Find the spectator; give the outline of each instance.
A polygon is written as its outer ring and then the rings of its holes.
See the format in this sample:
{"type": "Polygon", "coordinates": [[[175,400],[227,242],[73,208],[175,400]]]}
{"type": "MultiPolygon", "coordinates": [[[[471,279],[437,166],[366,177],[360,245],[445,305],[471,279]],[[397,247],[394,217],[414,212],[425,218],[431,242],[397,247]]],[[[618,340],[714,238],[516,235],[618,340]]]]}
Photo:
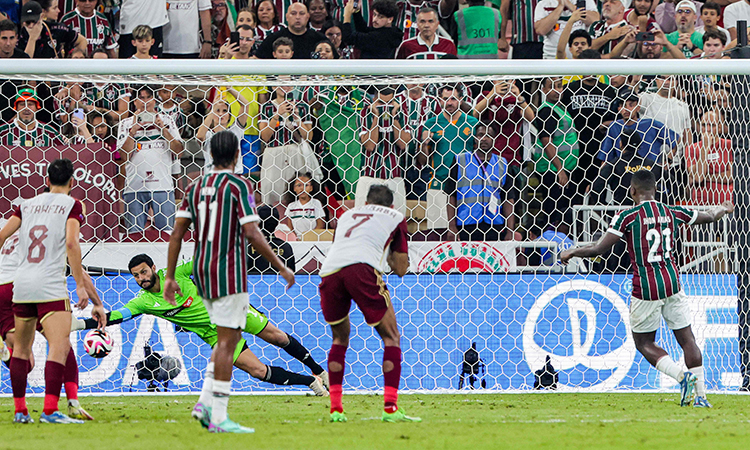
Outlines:
{"type": "Polygon", "coordinates": [[[333,43],[341,59],[353,59],[354,48],[342,41],[342,34],[343,24],[339,21],[334,19],[326,22],[322,29],[322,34],[333,43]]]}
{"type": "MultiPolygon", "coordinates": [[[[90,101],[83,107],[89,112],[94,110],[106,115],[109,121],[116,122],[125,117],[129,114],[128,107],[130,102],[131,94],[130,90],[121,83],[104,83],[94,82],[86,87],[86,95],[90,101]]],[[[108,53],[100,48],[93,53],[93,59],[108,59],[108,53]]]]}
{"type": "Polygon", "coordinates": [[[59,10],[56,0],[42,0],[41,3],[32,0],[23,5],[21,19],[23,27],[20,31],[17,46],[23,49],[32,58],[40,59],[59,58],[64,58],[67,53],[75,47],[85,51],[88,43],[86,39],[67,26],[56,21],[59,10]]]}
{"type": "Polygon", "coordinates": [[[325,213],[322,202],[315,197],[319,194],[320,190],[318,183],[314,180],[311,173],[298,173],[296,177],[292,178],[289,183],[289,187],[284,196],[284,203],[287,204],[285,217],[282,222],[300,238],[305,233],[312,230],[320,230],[325,229],[325,213]]]}
{"type": "Polygon", "coordinates": [[[590,46],[604,55],[609,54],[621,39],[633,28],[624,18],[624,13],[625,9],[621,0],[605,0],[602,4],[602,9],[601,13],[602,19],[592,24],[589,29],[589,33],[593,40],[590,46]]]}
{"type": "Polygon", "coordinates": [[[167,5],[168,21],[163,28],[163,52],[162,57],[170,59],[195,59],[199,58],[206,59],[211,58],[212,43],[211,38],[211,11],[212,5],[210,0],[170,0],[167,5]]]}
{"type": "MultiPolygon", "coordinates": [[[[692,0],[682,0],[677,4],[676,15],[677,29],[678,30],[666,35],[669,42],[676,46],[685,54],[686,58],[690,58],[701,54],[703,45],[702,38],[702,33],[695,31],[695,23],[697,15],[697,11],[692,0]]],[[[667,48],[662,51],[667,52],[667,48]]]]}
{"type": "Polygon", "coordinates": [[[179,159],[183,149],[183,143],[174,122],[166,115],[157,113],[155,96],[151,88],[144,86],[137,90],[137,96],[133,101],[135,115],[120,122],[118,132],[117,149],[126,160],[126,181],[122,196],[125,207],[124,222],[126,233],[130,234],[144,231],[149,208],[153,210],[153,225],[157,230],[168,231],[173,227],[175,210],[174,183],[171,174],[174,159],[179,159]]]}
{"type": "Polygon", "coordinates": [[[85,124],[85,109],[91,109],[90,102],[85,93],[82,83],[70,82],[66,82],[54,96],[54,113],[55,121],[60,125],[62,133],[68,137],[74,134],[75,128],[70,125],[71,115],[76,109],[80,119],[80,123],[85,124]]]}
{"type": "MultiPolygon", "coordinates": [[[[535,10],[534,21],[535,31],[544,37],[543,55],[544,59],[555,59],[557,46],[561,34],[564,27],[572,14],[576,9],[576,5],[572,4],[569,0],[539,0],[535,10]]],[[[596,3],[592,0],[586,0],[586,11],[582,16],[582,20],[574,23],[571,32],[580,29],[586,29],[600,18],[597,10],[596,3]]]]}
{"type": "Polygon", "coordinates": [[[500,29],[501,21],[500,14],[497,10],[485,5],[484,0],[468,0],[468,7],[459,10],[454,13],[454,17],[458,25],[457,32],[457,56],[461,59],[498,59],[498,43],[495,38],[500,38],[501,34],[500,29]]]}
{"type": "Polygon", "coordinates": [[[619,105],[619,113],[621,117],[610,124],[598,155],[598,159],[602,161],[612,160],[619,156],[619,146],[620,137],[625,131],[632,130],[638,133],[641,139],[641,143],[637,150],[639,156],[663,163],[664,150],[671,154],[676,150],[677,140],[677,135],[662,123],[652,119],[643,119],[639,118],[640,109],[638,96],[634,94],[619,105]]]}
{"type": "Polygon", "coordinates": [[[274,59],[292,59],[294,55],[294,44],[292,40],[288,38],[283,37],[279,37],[274,41],[273,46],[273,55],[274,59]]]}
{"type": "Polygon", "coordinates": [[[410,142],[401,164],[406,170],[406,199],[425,200],[426,193],[431,176],[431,170],[424,155],[419,151],[419,141],[416,137],[422,136],[425,123],[429,117],[433,117],[440,112],[439,102],[437,98],[426,93],[422,85],[416,84],[406,84],[406,90],[396,93],[396,100],[402,107],[405,124],[413,138],[410,142]]]}
{"type": "Polygon", "coordinates": [[[653,41],[637,41],[636,37],[639,30],[634,29],[629,32],[615,47],[608,56],[612,59],[619,58],[630,46],[635,45],[635,59],[664,59],[668,58],[677,59],[686,59],[685,54],[673,44],[669,41],[661,30],[654,29],[651,33],[655,36],[653,41]]]}
{"type": "Polygon", "coordinates": [[[255,30],[256,38],[257,42],[262,43],[267,36],[278,32],[285,28],[279,22],[279,13],[273,0],[261,0],[256,5],[255,12],[258,19],[258,23],[255,30]]]}
{"type": "Polygon", "coordinates": [[[256,14],[254,10],[248,7],[247,7],[238,11],[237,15],[236,26],[245,25],[252,26],[250,27],[255,28],[258,26],[258,22],[256,14]]]}
{"type": "Polygon", "coordinates": [[[14,101],[14,108],[16,112],[16,116],[13,121],[0,126],[0,145],[8,147],[46,147],[62,145],[61,141],[58,137],[58,131],[50,125],[37,120],[37,113],[40,108],[40,103],[32,88],[20,89],[14,101]]]}
{"type": "Polygon", "coordinates": [[[243,60],[253,58],[252,51],[255,45],[254,29],[248,25],[240,25],[236,28],[239,35],[239,44],[233,44],[228,41],[222,47],[227,51],[223,59],[241,59],[243,60]]]}
{"type": "Polygon", "coordinates": [[[344,11],[343,40],[349,43],[359,50],[361,59],[393,59],[397,48],[401,43],[403,35],[401,30],[392,26],[394,19],[399,12],[393,0],[375,0],[372,4],[373,15],[372,20],[372,27],[368,27],[361,14],[361,10],[354,11],[354,0],[348,0],[344,11]]]}
{"type": "Polygon", "coordinates": [[[335,46],[330,40],[326,39],[327,40],[320,41],[316,46],[314,54],[318,59],[338,59],[341,57],[337,51],[335,46]]]}
{"type": "Polygon", "coordinates": [[[328,7],[328,3],[323,0],[306,0],[305,2],[310,15],[309,26],[313,31],[321,32],[323,26],[329,17],[328,7]]]}
{"type": "Polygon", "coordinates": [[[750,0],[739,0],[739,1],[732,3],[725,7],[724,12],[724,25],[730,34],[731,40],[737,39],[737,20],[750,20],[750,0]]]}
{"type": "MultiPolygon", "coordinates": [[[[657,24],[660,26],[661,30],[668,34],[677,30],[676,9],[680,9],[678,5],[676,8],[675,4],[681,1],[668,0],[661,3],[655,8],[654,14],[657,24]]],[[[703,22],[701,20],[703,3],[699,1],[695,1],[689,0],[693,5],[698,16],[696,26],[703,26],[703,22]]]]}
{"type": "Polygon", "coordinates": [[[120,12],[120,20],[119,57],[125,59],[131,58],[136,53],[134,31],[137,26],[146,25],[152,29],[152,35],[154,42],[150,50],[151,56],[161,57],[163,50],[163,26],[167,24],[169,20],[166,0],[122,0],[120,12]]]}
{"type": "MultiPolygon", "coordinates": [[[[403,31],[402,40],[415,38],[419,32],[417,21],[419,11],[424,7],[438,8],[440,0],[395,0],[395,4],[397,9],[397,13],[394,19],[392,26],[403,31]]],[[[368,17],[367,12],[363,8],[362,16],[367,19],[368,17]]],[[[447,9],[441,15],[441,17],[449,17],[447,9]]],[[[360,2],[360,8],[364,4],[368,2],[360,2]]],[[[371,7],[372,11],[375,8],[371,7]]]]}
{"type": "Polygon", "coordinates": [[[76,0],[76,8],[64,16],[61,21],[65,25],[69,27],[87,39],[87,45],[86,54],[91,57],[95,50],[100,47],[105,48],[110,58],[116,58],[117,43],[115,39],[114,33],[106,16],[96,10],[98,0],[76,0]]]}
{"type": "MultiPolygon", "coordinates": [[[[255,210],[260,218],[259,229],[268,242],[272,250],[284,263],[292,272],[295,272],[295,259],[292,246],[287,242],[274,236],[274,232],[279,224],[279,214],[278,210],[267,205],[261,205],[255,210]]],[[[259,254],[251,244],[248,248],[248,274],[277,274],[276,270],[260,253],[259,254]]]]}
{"type": "Polygon", "coordinates": [[[439,26],[439,20],[437,11],[431,7],[423,7],[419,12],[417,16],[417,25],[419,29],[419,34],[417,37],[405,40],[401,43],[396,52],[396,59],[436,59],[445,54],[457,55],[457,50],[453,41],[446,37],[440,38],[437,33],[439,26]]]}
{"type": "MultiPolygon", "coordinates": [[[[19,59],[30,58],[25,52],[16,46],[18,41],[17,28],[15,24],[9,20],[2,20],[0,23],[0,60],[11,59],[19,59]]],[[[18,87],[21,82],[7,79],[0,81],[0,123],[10,122],[16,114],[11,102],[17,95],[18,87]]],[[[8,62],[4,62],[1,64],[8,64],[8,62]]]]}
{"type": "MultiPolygon", "coordinates": [[[[408,128],[400,105],[395,98],[395,90],[388,87],[381,87],[377,91],[374,101],[366,108],[362,108],[362,126],[359,137],[363,147],[363,161],[361,174],[365,176],[384,179],[403,177],[405,171],[400,163],[407,146],[412,138],[411,133],[408,128]]],[[[377,15],[376,5],[372,6],[377,15]]]]}
{"type": "Polygon", "coordinates": [[[571,33],[570,30],[576,15],[580,14],[580,11],[575,11],[566,25],[558,43],[556,54],[556,59],[567,59],[567,55],[570,54],[572,59],[578,59],[581,53],[591,47],[592,39],[588,32],[584,29],[578,29],[571,33]]]}
{"type": "Polygon", "coordinates": [[[449,229],[455,240],[468,241],[490,241],[513,240],[515,224],[513,217],[513,210],[515,199],[512,195],[511,180],[507,173],[508,164],[506,160],[492,151],[497,131],[493,126],[477,124],[474,131],[474,149],[457,154],[442,188],[449,197],[447,212],[450,222],[449,229]]]}
{"type": "Polygon", "coordinates": [[[534,16],[537,4],[537,0],[501,0],[500,12],[501,16],[501,33],[498,43],[499,50],[506,52],[510,51],[510,47],[507,42],[506,36],[502,34],[505,33],[507,21],[512,18],[511,35],[511,41],[512,51],[510,55],[512,59],[542,59],[543,55],[543,37],[537,34],[534,24],[534,16]]]}
{"type": "Polygon", "coordinates": [[[665,75],[657,75],[653,81],[657,92],[644,92],[640,94],[640,101],[642,117],[653,119],[664,124],[681,139],[686,138],[691,126],[690,115],[688,104],[677,97],[673,78],[665,75]]]}
{"type": "Polygon", "coordinates": [[[174,123],[181,135],[182,136],[184,128],[187,122],[187,117],[181,106],[182,101],[178,92],[179,88],[175,85],[166,84],[159,87],[156,92],[158,100],[157,112],[168,116],[174,123]]]}
{"type": "Polygon", "coordinates": [[[256,56],[262,59],[271,59],[273,56],[273,43],[280,37],[285,37],[293,40],[294,54],[294,59],[310,59],[317,43],[326,38],[321,34],[308,28],[309,15],[306,6],[302,3],[294,3],[287,9],[286,19],[288,28],[285,28],[266,37],[258,49],[256,56]]]}
{"type": "Polygon", "coordinates": [[[632,26],[638,28],[638,31],[643,32],[652,31],[658,25],[653,16],[654,0],[633,0],[631,4],[631,8],[627,9],[624,14],[625,20],[632,26]]]}
{"type": "Polygon", "coordinates": [[[688,182],[691,188],[691,204],[704,205],[713,205],[732,200],[733,183],[732,168],[733,161],[731,140],[720,138],[720,131],[723,125],[721,116],[717,112],[709,111],[702,116],[700,127],[700,140],[687,148],[685,154],[688,177],[688,182]]]}
{"type": "Polygon", "coordinates": [[[702,36],[703,44],[703,57],[709,59],[720,59],[725,58],[723,52],[728,41],[725,34],[721,30],[717,29],[718,30],[709,30],[702,36]]]}
{"type": "Polygon", "coordinates": [[[229,39],[231,31],[234,29],[227,5],[226,0],[212,0],[212,7],[211,14],[212,24],[211,31],[212,53],[212,58],[216,58],[220,56],[221,49],[222,49],[229,39]]]}
{"type": "MultiPolygon", "coordinates": [[[[106,144],[108,148],[114,150],[114,137],[112,133],[112,127],[111,122],[106,115],[94,110],[87,114],[87,120],[89,128],[93,131],[91,138],[93,142],[101,142],[106,144]]],[[[119,154],[115,154],[115,159],[119,158],[119,154]]]]}
{"type": "Polygon", "coordinates": [[[549,223],[560,227],[564,233],[569,232],[570,220],[563,226],[563,220],[576,188],[575,183],[570,182],[570,175],[577,169],[579,153],[578,135],[572,118],[566,110],[558,104],[563,90],[562,78],[544,78],[541,89],[545,99],[538,109],[534,123],[537,131],[536,151],[532,154],[535,161],[535,171],[539,178],[539,182],[534,192],[541,195],[543,199],[540,213],[546,217],[537,218],[536,223],[549,223]]]}
{"type": "Polygon", "coordinates": [[[274,97],[262,106],[259,120],[260,136],[267,147],[278,147],[306,141],[310,141],[312,133],[312,120],[309,105],[302,101],[296,100],[292,86],[275,86],[274,91],[274,97]]]}
{"type": "Polygon", "coordinates": [[[131,57],[131,59],[156,59],[158,56],[152,53],[151,50],[155,43],[155,40],[153,36],[153,30],[147,25],[139,25],[133,29],[132,36],[133,37],[132,44],[136,51],[131,57]]]}
{"type": "MultiPolygon", "coordinates": [[[[229,104],[225,96],[218,96],[211,105],[211,109],[196,132],[196,139],[203,144],[204,167],[205,173],[213,169],[213,161],[210,149],[210,142],[213,135],[221,131],[227,130],[233,133],[237,137],[239,142],[242,142],[248,119],[249,102],[243,95],[230,86],[227,90],[240,105],[239,114],[232,120],[229,104]]],[[[238,158],[234,172],[239,174],[243,173],[243,163],[241,158],[238,158]]]]}
{"type": "Polygon", "coordinates": [[[712,1],[707,1],[700,10],[701,12],[699,21],[696,25],[702,20],[703,24],[704,25],[696,26],[696,31],[703,34],[707,33],[709,31],[718,31],[724,34],[726,38],[725,44],[732,40],[730,33],[727,29],[718,26],[718,22],[721,18],[721,7],[719,4],[712,1]]]}

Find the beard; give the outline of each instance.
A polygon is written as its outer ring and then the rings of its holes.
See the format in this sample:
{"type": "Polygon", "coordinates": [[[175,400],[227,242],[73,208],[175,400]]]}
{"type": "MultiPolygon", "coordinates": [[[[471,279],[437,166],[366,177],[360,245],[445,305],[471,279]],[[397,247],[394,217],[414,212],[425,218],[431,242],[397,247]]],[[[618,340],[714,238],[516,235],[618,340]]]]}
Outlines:
{"type": "Polygon", "coordinates": [[[140,284],[140,287],[144,289],[149,289],[155,286],[156,280],[156,274],[152,274],[152,275],[148,280],[144,281],[140,284]]]}

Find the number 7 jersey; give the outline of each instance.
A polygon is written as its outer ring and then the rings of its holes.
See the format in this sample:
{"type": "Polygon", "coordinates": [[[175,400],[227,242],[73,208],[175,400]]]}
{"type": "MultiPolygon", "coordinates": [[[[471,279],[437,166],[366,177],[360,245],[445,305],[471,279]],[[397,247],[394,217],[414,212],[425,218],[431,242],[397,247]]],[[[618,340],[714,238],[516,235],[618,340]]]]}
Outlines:
{"type": "Polygon", "coordinates": [[[404,253],[408,253],[407,227],[404,215],[395,209],[378,205],[367,205],[345,212],[338,221],[333,244],[320,270],[321,277],[351,265],[361,263],[367,264],[381,272],[385,270],[387,250],[404,253]]]}
{"type": "Polygon", "coordinates": [[[678,270],[673,257],[674,237],[680,225],[685,224],[692,225],[698,217],[698,212],[675,206],[671,206],[652,200],[627,209],[614,217],[607,232],[626,239],[633,271],[633,297],[644,300],[656,300],[665,299],[681,291],[678,270]]]}

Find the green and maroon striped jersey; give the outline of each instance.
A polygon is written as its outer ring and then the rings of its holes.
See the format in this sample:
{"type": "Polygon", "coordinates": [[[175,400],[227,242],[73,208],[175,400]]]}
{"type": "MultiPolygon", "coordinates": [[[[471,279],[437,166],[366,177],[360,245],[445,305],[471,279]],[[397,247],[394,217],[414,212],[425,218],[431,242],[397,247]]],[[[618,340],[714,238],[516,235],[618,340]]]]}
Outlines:
{"type": "MultiPolygon", "coordinates": [[[[280,105],[276,99],[267,102],[261,107],[260,116],[258,120],[259,124],[264,123],[268,123],[274,128],[274,132],[270,140],[266,144],[267,147],[275,147],[294,144],[294,132],[297,128],[299,124],[295,123],[294,118],[290,116],[280,118],[278,125],[275,122],[271,124],[271,120],[275,115],[280,105]]],[[[307,124],[312,124],[312,119],[309,106],[305,103],[301,101],[294,101],[297,111],[297,116],[302,123],[307,124]]]]}
{"type": "Polygon", "coordinates": [[[63,144],[59,137],[58,131],[50,125],[41,123],[37,121],[35,127],[30,130],[26,130],[20,126],[18,119],[11,122],[0,126],[0,145],[11,147],[13,146],[26,147],[45,147],[61,145],[63,144]]]}
{"type": "Polygon", "coordinates": [[[76,9],[63,16],[61,23],[67,25],[86,38],[88,42],[87,49],[89,57],[92,55],[94,50],[99,47],[110,49],[116,48],[117,46],[109,21],[102,13],[96,12],[90,17],[85,17],[81,15],[77,9],[76,9]]]}
{"type": "Polygon", "coordinates": [[[681,290],[677,266],[673,258],[674,240],[680,225],[685,224],[692,225],[698,217],[698,213],[678,206],[670,206],[653,200],[643,202],[620,213],[613,218],[608,232],[626,239],[633,271],[633,297],[644,300],[661,300],[676,294],[681,290]]]}
{"type": "Polygon", "coordinates": [[[534,27],[534,16],[537,3],[537,0],[511,0],[510,10],[510,16],[508,19],[512,21],[512,33],[511,44],[519,44],[529,42],[542,42],[542,37],[535,32],[534,27]]]}
{"type": "Polygon", "coordinates": [[[261,220],[256,213],[252,187],[249,181],[236,175],[230,171],[212,171],[198,179],[189,187],[176,217],[189,219],[195,224],[195,246],[193,262],[193,273],[199,295],[205,299],[214,299],[240,293],[247,292],[246,239],[241,225],[261,220]]]}

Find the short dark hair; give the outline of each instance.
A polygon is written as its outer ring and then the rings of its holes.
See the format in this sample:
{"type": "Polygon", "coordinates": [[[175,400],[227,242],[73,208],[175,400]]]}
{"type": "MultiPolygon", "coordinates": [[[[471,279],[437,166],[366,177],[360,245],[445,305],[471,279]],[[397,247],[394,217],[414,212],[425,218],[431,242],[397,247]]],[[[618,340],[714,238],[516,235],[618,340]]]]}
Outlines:
{"type": "Polygon", "coordinates": [[[579,55],[579,59],[601,59],[602,55],[596,50],[590,49],[586,49],[579,55]]]}
{"type": "MultiPolygon", "coordinates": [[[[274,11],[274,17],[272,21],[273,24],[275,25],[279,24],[279,11],[277,10],[275,2],[272,0],[260,0],[255,4],[255,9],[256,17],[258,17],[258,12],[259,6],[266,2],[270,3],[274,11]]],[[[258,20],[258,25],[260,25],[259,21],[258,20]]]]}
{"type": "Polygon", "coordinates": [[[588,45],[591,46],[592,42],[592,39],[587,30],[581,29],[572,32],[569,37],[568,44],[570,46],[572,46],[574,40],[578,38],[585,38],[588,45]]]}
{"type": "Polygon", "coordinates": [[[108,58],[109,56],[109,55],[106,50],[106,49],[100,46],[98,46],[94,48],[91,54],[92,59],[93,57],[93,56],[99,53],[101,53],[107,55],[108,58]]]}
{"type": "Polygon", "coordinates": [[[48,175],[51,185],[58,186],[65,186],[69,182],[73,175],[74,169],[72,161],[65,158],[54,160],[48,167],[48,175]]]}
{"type": "Polygon", "coordinates": [[[329,39],[324,39],[320,41],[315,45],[316,49],[318,45],[323,44],[329,45],[331,49],[333,56],[334,59],[338,59],[341,57],[340,56],[336,47],[329,39]]]}
{"type": "Polygon", "coordinates": [[[398,15],[399,11],[398,7],[395,1],[391,0],[375,0],[372,4],[372,10],[377,12],[382,15],[388,18],[394,18],[398,15]]]}
{"type": "Polygon", "coordinates": [[[390,188],[384,185],[378,184],[374,184],[370,186],[367,197],[367,203],[374,204],[389,207],[393,205],[393,193],[390,188]]]}
{"type": "Polygon", "coordinates": [[[726,35],[722,32],[718,30],[707,30],[702,37],[702,41],[704,44],[710,39],[718,39],[723,45],[727,45],[727,40],[726,35]]]}
{"type": "Polygon", "coordinates": [[[631,182],[631,187],[633,187],[638,191],[642,193],[643,192],[655,191],[656,187],[656,182],[655,175],[651,171],[645,170],[638,170],[632,175],[631,182]]]}
{"type": "Polygon", "coordinates": [[[215,166],[227,167],[231,165],[238,150],[239,146],[239,142],[236,136],[230,131],[225,130],[215,134],[211,139],[210,144],[210,149],[213,160],[215,166]]]}
{"type": "Polygon", "coordinates": [[[494,137],[496,137],[499,131],[499,127],[493,122],[480,122],[475,125],[474,130],[474,132],[475,136],[479,127],[483,127],[486,129],[487,133],[494,137]]]}
{"type": "Polygon", "coordinates": [[[438,90],[438,97],[442,97],[442,93],[446,90],[454,91],[458,91],[458,87],[456,85],[452,84],[447,84],[440,86],[438,90]]]}
{"type": "Polygon", "coordinates": [[[138,99],[139,96],[141,92],[146,92],[150,97],[154,98],[155,94],[154,90],[151,86],[147,85],[141,85],[136,91],[136,96],[132,99],[134,100],[138,99]]]}
{"type": "Polygon", "coordinates": [[[282,46],[286,46],[290,47],[291,50],[294,51],[294,45],[293,41],[289,38],[285,37],[278,37],[273,43],[273,52],[277,51],[278,47],[282,46]]]}
{"type": "Polygon", "coordinates": [[[154,263],[151,257],[144,253],[145,254],[139,254],[133,257],[129,262],[128,267],[129,271],[132,271],[133,268],[145,262],[149,267],[153,267],[154,263]]]}
{"type": "Polygon", "coordinates": [[[16,34],[18,33],[18,29],[14,22],[8,19],[0,21],[0,33],[6,31],[12,31],[16,34]]]}
{"type": "Polygon", "coordinates": [[[704,3],[701,9],[701,13],[706,10],[713,10],[718,14],[716,15],[721,16],[721,6],[718,4],[712,1],[706,1],[708,2],[704,3]]]}
{"type": "Polygon", "coordinates": [[[312,172],[299,172],[289,180],[288,184],[288,188],[282,199],[284,204],[289,204],[297,200],[297,196],[294,192],[294,186],[297,179],[301,177],[305,177],[309,179],[312,187],[312,191],[309,197],[314,198],[320,190],[320,186],[313,176],[312,172]]]}
{"type": "Polygon", "coordinates": [[[38,4],[42,7],[43,10],[49,10],[54,2],[57,2],[57,0],[36,0],[38,4]]]}
{"type": "Polygon", "coordinates": [[[243,30],[244,31],[251,31],[253,32],[253,36],[255,36],[255,29],[249,25],[245,24],[244,24],[237,26],[235,31],[243,30]]]}

